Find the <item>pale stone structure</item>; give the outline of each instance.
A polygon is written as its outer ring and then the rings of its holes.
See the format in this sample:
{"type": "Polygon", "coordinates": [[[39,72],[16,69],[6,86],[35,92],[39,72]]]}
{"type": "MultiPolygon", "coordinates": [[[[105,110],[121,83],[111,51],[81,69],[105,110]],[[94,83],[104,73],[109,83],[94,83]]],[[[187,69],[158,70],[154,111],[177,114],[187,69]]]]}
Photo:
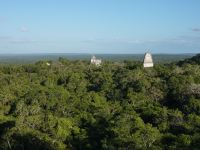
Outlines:
{"type": "Polygon", "coordinates": [[[145,53],[143,65],[145,68],[149,67],[153,67],[154,65],[153,63],[153,59],[151,53],[147,52],[148,53],[145,53]]]}
{"type": "Polygon", "coordinates": [[[97,66],[100,66],[102,62],[102,60],[100,59],[98,59],[94,56],[92,56],[91,60],[91,64],[93,64],[97,66]]]}

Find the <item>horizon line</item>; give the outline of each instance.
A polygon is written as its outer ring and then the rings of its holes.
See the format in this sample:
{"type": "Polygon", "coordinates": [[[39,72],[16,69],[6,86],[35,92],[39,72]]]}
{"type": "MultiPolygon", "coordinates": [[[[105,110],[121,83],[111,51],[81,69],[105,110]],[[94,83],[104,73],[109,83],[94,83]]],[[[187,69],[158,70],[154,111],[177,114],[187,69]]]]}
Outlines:
{"type": "MultiPolygon", "coordinates": [[[[43,53],[37,52],[33,52],[35,53],[0,53],[0,55],[53,55],[57,54],[58,55],[62,54],[77,55],[141,55],[146,53],[147,52],[141,53],[81,53],[73,52],[75,53],[59,52],[41,52],[43,53]]],[[[191,52],[175,53],[166,53],[154,52],[156,53],[149,52],[154,55],[154,54],[159,55],[157,54],[166,55],[172,55],[183,54],[187,55],[186,54],[194,55],[192,54],[196,55],[194,54],[200,54],[198,53],[194,53],[196,52],[190,53],[191,52]]]]}

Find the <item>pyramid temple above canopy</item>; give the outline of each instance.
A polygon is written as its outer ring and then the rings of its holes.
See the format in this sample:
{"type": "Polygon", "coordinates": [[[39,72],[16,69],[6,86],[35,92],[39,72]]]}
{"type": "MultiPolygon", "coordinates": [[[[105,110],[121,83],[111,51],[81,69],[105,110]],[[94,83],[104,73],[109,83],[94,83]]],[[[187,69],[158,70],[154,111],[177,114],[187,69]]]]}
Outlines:
{"type": "Polygon", "coordinates": [[[149,67],[153,67],[154,66],[153,61],[153,60],[152,56],[150,52],[146,52],[148,53],[145,53],[143,64],[143,65],[145,68],[149,67]]]}
{"type": "Polygon", "coordinates": [[[97,66],[100,66],[102,62],[102,60],[100,59],[98,59],[94,56],[92,56],[91,60],[91,64],[93,64],[97,66]]]}

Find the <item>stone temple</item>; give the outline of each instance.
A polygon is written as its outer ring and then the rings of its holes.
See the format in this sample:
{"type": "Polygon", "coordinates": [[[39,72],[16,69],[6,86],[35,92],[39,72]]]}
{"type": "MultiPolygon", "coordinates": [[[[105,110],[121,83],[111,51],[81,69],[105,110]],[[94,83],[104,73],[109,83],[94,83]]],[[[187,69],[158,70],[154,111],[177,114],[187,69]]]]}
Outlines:
{"type": "Polygon", "coordinates": [[[102,60],[100,59],[98,59],[94,56],[92,56],[91,60],[91,64],[93,64],[97,66],[100,66],[102,62],[102,60]]]}
{"type": "Polygon", "coordinates": [[[145,53],[143,64],[144,68],[151,67],[155,66],[154,65],[153,62],[153,60],[152,56],[150,52],[146,52],[148,53],[145,53]]]}

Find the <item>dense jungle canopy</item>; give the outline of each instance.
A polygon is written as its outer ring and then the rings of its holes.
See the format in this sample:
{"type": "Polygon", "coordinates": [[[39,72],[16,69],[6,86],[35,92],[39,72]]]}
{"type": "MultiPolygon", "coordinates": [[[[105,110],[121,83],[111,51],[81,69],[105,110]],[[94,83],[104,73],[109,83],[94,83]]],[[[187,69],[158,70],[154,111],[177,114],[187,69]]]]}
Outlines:
{"type": "Polygon", "coordinates": [[[90,64],[89,61],[70,61],[60,57],[58,61],[48,61],[49,65],[47,65],[47,61],[40,61],[33,64],[24,64],[20,65],[8,64],[0,64],[0,149],[5,150],[60,150],[64,149],[77,150],[96,150],[100,149],[109,150],[144,150],[142,149],[157,150],[181,149],[183,150],[200,148],[200,55],[196,55],[190,59],[168,64],[157,64],[152,68],[143,68],[141,62],[135,61],[126,61],[119,63],[109,62],[105,62],[99,67],[90,64]]]}

